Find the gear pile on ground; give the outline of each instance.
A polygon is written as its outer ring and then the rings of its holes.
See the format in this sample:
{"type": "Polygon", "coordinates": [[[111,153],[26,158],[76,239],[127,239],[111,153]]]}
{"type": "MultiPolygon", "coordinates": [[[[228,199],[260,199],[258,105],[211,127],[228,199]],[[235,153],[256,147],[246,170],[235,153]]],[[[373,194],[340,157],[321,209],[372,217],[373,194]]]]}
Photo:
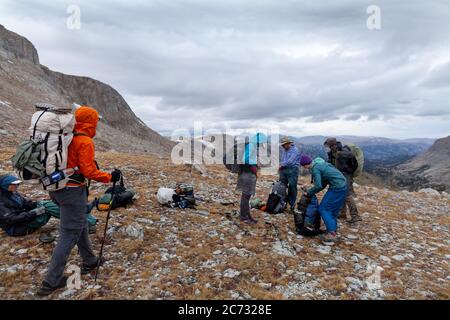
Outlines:
{"type": "MultiPolygon", "coordinates": [[[[128,183],[140,196],[133,206],[112,211],[105,249],[106,262],[101,269],[98,282],[94,284],[93,275],[82,276],[81,290],[59,291],[50,297],[56,299],[450,299],[450,232],[450,198],[446,193],[393,191],[356,185],[357,201],[364,221],[358,226],[352,226],[340,221],[340,242],[333,246],[323,246],[318,239],[309,239],[296,235],[292,216],[286,213],[274,216],[255,210],[251,214],[260,221],[254,226],[241,224],[237,216],[239,194],[235,190],[236,177],[221,166],[208,167],[206,176],[182,166],[170,165],[170,160],[156,157],[114,153],[100,153],[97,160],[109,170],[120,167],[128,183]],[[193,183],[198,201],[197,208],[183,210],[164,207],[158,204],[155,194],[160,186],[175,186],[178,183],[193,183]]],[[[3,232],[0,236],[0,297],[6,299],[37,299],[33,295],[45,272],[55,244],[40,244],[38,233],[21,238],[9,238],[3,232]]],[[[257,182],[257,196],[265,199],[276,176],[263,176],[257,182]]],[[[0,172],[10,172],[11,168],[8,160],[15,150],[0,151],[0,172]]],[[[25,184],[20,190],[34,198],[43,198],[46,193],[25,184]]],[[[107,186],[95,183],[91,186],[91,198],[102,194],[107,186]]],[[[95,211],[95,215],[101,220],[97,230],[102,230],[107,213],[95,211]]],[[[54,220],[39,232],[45,232],[52,228],[57,236],[58,221],[54,220]]],[[[101,232],[91,238],[96,251],[99,252],[101,232]]],[[[74,249],[68,265],[81,265],[74,249]]],[[[307,184],[309,179],[303,179],[301,183],[307,184]]]]}

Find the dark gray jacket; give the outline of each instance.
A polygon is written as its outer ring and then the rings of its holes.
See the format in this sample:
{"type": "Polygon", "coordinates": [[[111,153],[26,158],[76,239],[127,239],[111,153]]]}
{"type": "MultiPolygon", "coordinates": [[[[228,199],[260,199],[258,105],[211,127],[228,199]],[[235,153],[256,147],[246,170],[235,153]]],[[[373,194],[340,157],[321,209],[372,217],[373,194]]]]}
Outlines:
{"type": "MultiPolygon", "coordinates": [[[[22,233],[23,230],[27,230],[27,224],[35,219],[36,213],[30,210],[36,209],[37,203],[26,199],[17,192],[13,193],[4,190],[4,188],[0,188],[0,228],[10,235],[22,233]]],[[[2,183],[1,183],[4,177],[0,177],[0,186],[2,183]]]]}

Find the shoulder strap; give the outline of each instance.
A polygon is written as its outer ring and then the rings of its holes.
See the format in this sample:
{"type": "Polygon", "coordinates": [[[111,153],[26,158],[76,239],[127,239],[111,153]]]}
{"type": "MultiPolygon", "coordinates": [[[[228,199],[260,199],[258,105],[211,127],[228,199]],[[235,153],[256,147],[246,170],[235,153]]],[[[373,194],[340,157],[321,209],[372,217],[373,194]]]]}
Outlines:
{"type": "Polygon", "coordinates": [[[88,137],[89,136],[85,133],[81,132],[74,132],[74,136],[84,136],[88,137]]]}
{"type": "Polygon", "coordinates": [[[40,119],[47,111],[48,110],[44,110],[39,116],[34,125],[33,132],[33,139],[35,139],[35,134],[37,129],[37,125],[40,119]]]}

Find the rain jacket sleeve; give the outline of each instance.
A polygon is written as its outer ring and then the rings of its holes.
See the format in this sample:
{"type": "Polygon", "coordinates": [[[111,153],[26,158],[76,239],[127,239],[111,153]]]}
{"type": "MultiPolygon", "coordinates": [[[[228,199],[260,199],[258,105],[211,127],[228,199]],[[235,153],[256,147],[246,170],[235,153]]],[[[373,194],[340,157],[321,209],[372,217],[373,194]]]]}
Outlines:
{"type": "Polygon", "coordinates": [[[315,165],[312,169],[312,176],[314,184],[314,186],[307,191],[308,196],[312,196],[321,191],[325,188],[323,185],[322,179],[322,175],[320,169],[316,166],[315,165]]]}
{"type": "Polygon", "coordinates": [[[82,145],[79,149],[78,162],[78,166],[79,170],[85,178],[94,180],[100,182],[105,183],[109,183],[111,180],[111,174],[98,170],[95,161],[95,151],[93,143],[89,140],[90,141],[83,141],[82,145]]]}

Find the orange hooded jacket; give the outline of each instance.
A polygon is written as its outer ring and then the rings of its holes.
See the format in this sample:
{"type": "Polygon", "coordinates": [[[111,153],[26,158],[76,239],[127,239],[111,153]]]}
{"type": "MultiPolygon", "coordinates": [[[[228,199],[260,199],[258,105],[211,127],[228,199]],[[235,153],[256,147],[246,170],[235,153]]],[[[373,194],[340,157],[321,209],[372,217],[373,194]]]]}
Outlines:
{"type": "MultiPolygon", "coordinates": [[[[86,179],[90,179],[104,183],[109,183],[111,180],[111,174],[98,170],[95,161],[95,151],[94,144],[92,140],[96,133],[96,129],[99,118],[98,112],[94,109],[86,106],[82,106],[76,110],[75,115],[76,123],[74,131],[75,135],[68,149],[68,159],[67,168],[73,168],[78,167],[78,171],[75,172],[82,174],[86,179]],[[82,135],[76,135],[77,133],[82,135]]],[[[81,184],[72,183],[68,183],[68,186],[78,186],[81,184]]]]}

